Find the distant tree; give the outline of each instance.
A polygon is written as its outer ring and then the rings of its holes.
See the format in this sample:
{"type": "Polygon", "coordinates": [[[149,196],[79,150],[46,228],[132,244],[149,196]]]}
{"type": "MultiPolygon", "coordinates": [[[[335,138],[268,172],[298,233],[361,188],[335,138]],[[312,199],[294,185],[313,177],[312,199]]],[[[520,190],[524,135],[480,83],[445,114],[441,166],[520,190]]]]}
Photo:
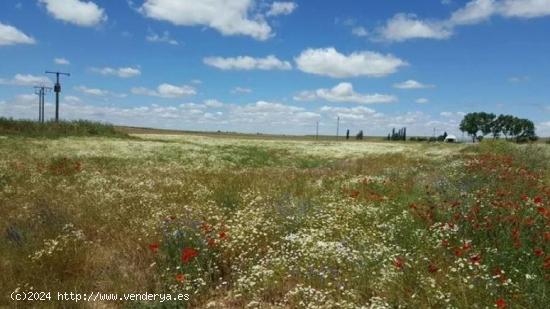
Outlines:
{"type": "Polygon", "coordinates": [[[520,142],[535,141],[537,138],[535,134],[535,127],[533,122],[527,119],[523,119],[515,118],[512,131],[516,139],[516,142],[520,142]]]}
{"type": "Polygon", "coordinates": [[[515,121],[513,116],[509,115],[499,115],[498,120],[501,132],[505,135],[505,139],[508,139],[508,137],[513,135],[513,131],[514,123],[515,121]]]}
{"type": "Polygon", "coordinates": [[[480,112],[479,114],[478,112],[477,118],[478,130],[482,132],[483,136],[490,134],[492,132],[492,128],[494,121],[496,117],[495,114],[491,113],[480,112]]]}
{"type": "Polygon", "coordinates": [[[356,139],[359,140],[363,140],[363,132],[362,130],[356,135],[356,139]]]}
{"type": "Polygon", "coordinates": [[[475,142],[477,138],[477,133],[479,132],[479,128],[478,113],[469,113],[464,116],[464,117],[460,124],[459,129],[463,132],[465,132],[472,137],[472,141],[475,142]]]}
{"type": "Polygon", "coordinates": [[[495,139],[499,138],[501,133],[502,133],[503,129],[504,122],[503,115],[499,115],[498,117],[493,120],[491,127],[491,133],[493,137],[493,139],[495,139]]]}
{"type": "Polygon", "coordinates": [[[346,136],[346,140],[349,140],[350,136],[350,131],[351,130],[347,129],[346,136]]]}
{"type": "Polygon", "coordinates": [[[505,139],[514,138],[516,142],[520,142],[533,141],[537,139],[535,132],[535,127],[533,122],[527,119],[522,119],[509,115],[500,115],[497,117],[491,113],[479,112],[481,113],[472,113],[466,114],[460,125],[460,130],[469,134],[474,142],[477,140],[480,142],[485,135],[492,134],[493,138],[494,139],[499,137],[501,133],[505,136],[505,139]],[[483,133],[479,137],[477,132],[483,133]]]}
{"type": "Polygon", "coordinates": [[[404,127],[396,131],[394,127],[391,132],[388,136],[388,140],[393,140],[391,141],[400,140],[406,141],[406,127],[404,127]]]}

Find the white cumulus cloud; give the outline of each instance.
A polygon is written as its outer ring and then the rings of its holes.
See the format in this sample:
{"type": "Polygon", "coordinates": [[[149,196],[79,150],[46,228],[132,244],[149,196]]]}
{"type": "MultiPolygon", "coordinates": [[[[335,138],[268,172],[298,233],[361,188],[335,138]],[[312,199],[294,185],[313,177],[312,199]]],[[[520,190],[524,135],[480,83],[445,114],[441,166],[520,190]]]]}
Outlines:
{"type": "Polygon", "coordinates": [[[266,14],[268,16],[288,15],[290,14],[297,8],[297,4],[293,2],[280,2],[276,1],[271,4],[271,6],[269,10],[266,14]]]}
{"type": "Polygon", "coordinates": [[[40,3],[44,4],[48,13],[57,19],[80,26],[87,27],[96,26],[107,19],[104,9],[99,7],[98,5],[91,1],[71,0],[39,0],[40,3]]]}
{"type": "Polygon", "coordinates": [[[322,100],[332,102],[340,102],[364,104],[385,103],[397,102],[397,98],[393,95],[379,94],[361,94],[354,91],[352,83],[343,82],[330,89],[323,88],[312,91],[303,91],[294,97],[295,100],[300,101],[307,101],[322,100]]]}
{"type": "Polygon", "coordinates": [[[412,39],[446,39],[452,36],[456,27],[461,26],[478,24],[486,21],[495,16],[499,16],[505,18],[521,18],[526,19],[550,16],[550,0],[471,0],[461,8],[453,12],[449,18],[438,20],[423,20],[412,14],[398,13],[394,17],[387,21],[385,25],[376,29],[376,39],[393,42],[399,42],[412,39]]]}
{"type": "Polygon", "coordinates": [[[55,58],[54,61],[55,64],[62,65],[69,65],[70,63],[71,62],[64,58],[55,58]]]}
{"type": "Polygon", "coordinates": [[[141,73],[140,69],[131,67],[125,67],[117,68],[105,67],[103,68],[93,68],[91,69],[93,72],[108,76],[109,75],[113,76],[117,76],[121,78],[128,78],[135,77],[141,75],[141,73]]]}
{"type": "Polygon", "coordinates": [[[0,46],[4,46],[20,44],[34,44],[36,43],[35,39],[27,35],[18,29],[10,25],[7,25],[0,22],[0,46]]]}
{"type": "Polygon", "coordinates": [[[179,45],[179,42],[171,37],[169,32],[167,31],[163,32],[163,34],[158,34],[152,31],[151,30],[147,36],[146,35],[146,39],[148,42],[157,43],[166,43],[172,45],[179,45]]]}
{"type": "Polygon", "coordinates": [[[378,39],[389,41],[399,42],[411,39],[446,39],[452,35],[452,31],[447,28],[443,23],[435,21],[426,21],[418,19],[415,14],[407,14],[399,13],[392,18],[382,27],[377,28],[376,31],[378,39]]]}
{"type": "Polygon", "coordinates": [[[245,94],[252,93],[252,89],[243,87],[236,87],[231,90],[231,93],[236,94],[245,94]]]}
{"type": "Polygon", "coordinates": [[[393,86],[394,88],[403,89],[420,89],[431,88],[435,87],[435,85],[429,84],[424,84],[415,80],[408,80],[403,82],[394,84],[393,86]]]}
{"type": "Polygon", "coordinates": [[[219,57],[208,57],[203,59],[203,62],[208,65],[223,70],[288,70],[292,69],[292,65],[287,61],[283,61],[279,59],[273,55],[270,55],[264,58],[255,58],[248,56],[231,57],[227,58],[219,57]]]}
{"type": "Polygon", "coordinates": [[[300,70],[307,73],[328,76],[335,78],[342,78],[363,76],[376,77],[383,77],[395,73],[400,67],[408,65],[406,62],[390,54],[385,55],[377,52],[367,51],[354,52],[348,55],[342,54],[332,47],[319,49],[308,49],[302,52],[299,56],[295,58],[295,62],[300,70]]]}
{"type": "Polygon", "coordinates": [[[178,98],[187,96],[191,96],[196,94],[196,90],[192,87],[187,85],[178,86],[166,83],[159,85],[155,90],[142,87],[136,87],[131,89],[131,92],[136,95],[143,95],[159,97],[164,98],[178,98]]]}
{"type": "Polygon", "coordinates": [[[0,84],[3,85],[27,86],[39,86],[43,85],[47,86],[52,84],[51,80],[45,76],[37,76],[29,74],[16,74],[13,78],[9,79],[0,79],[0,84]]]}
{"type": "Polygon", "coordinates": [[[179,26],[206,26],[214,29],[225,35],[244,35],[252,37],[259,40],[265,40],[269,38],[273,35],[272,30],[268,23],[260,16],[249,16],[256,4],[254,0],[203,0],[199,1],[195,0],[146,0],[139,9],[141,13],[145,16],[153,19],[167,21],[179,26]]]}

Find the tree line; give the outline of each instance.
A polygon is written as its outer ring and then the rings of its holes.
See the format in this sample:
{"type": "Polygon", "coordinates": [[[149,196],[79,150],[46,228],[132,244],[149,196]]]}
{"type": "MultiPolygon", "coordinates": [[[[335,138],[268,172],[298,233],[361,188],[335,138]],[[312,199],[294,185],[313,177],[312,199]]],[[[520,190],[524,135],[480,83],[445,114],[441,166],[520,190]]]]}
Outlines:
{"type": "Polygon", "coordinates": [[[511,115],[500,115],[497,117],[494,113],[477,112],[466,114],[460,124],[459,129],[472,137],[473,142],[478,141],[489,135],[494,139],[498,139],[503,135],[506,140],[514,140],[517,142],[524,142],[537,140],[534,123],[531,120],[519,118],[511,115]]]}

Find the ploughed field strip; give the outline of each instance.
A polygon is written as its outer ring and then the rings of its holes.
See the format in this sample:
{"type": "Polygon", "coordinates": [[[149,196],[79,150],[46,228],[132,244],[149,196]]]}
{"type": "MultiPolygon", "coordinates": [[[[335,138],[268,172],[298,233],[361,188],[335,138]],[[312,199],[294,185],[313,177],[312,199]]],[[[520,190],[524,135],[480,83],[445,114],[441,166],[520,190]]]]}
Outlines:
{"type": "MultiPolygon", "coordinates": [[[[249,138],[184,135],[134,135],[130,137],[72,137],[52,139],[10,136],[0,138],[1,265],[4,279],[0,281],[0,294],[8,295],[17,288],[23,290],[128,292],[189,293],[190,299],[183,307],[269,307],[296,308],[492,307],[543,308],[550,302],[550,177],[548,145],[517,145],[505,142],[484,142],[477,145],[374,142],[313,141],[284,139],[253,139],[249,138]]],[[[145,302],[102,302],[105,307],[145,307],[159,305],[145,302]]],[[[165,302],[166,307],[182,305],[174,302],[165,302]]]]}

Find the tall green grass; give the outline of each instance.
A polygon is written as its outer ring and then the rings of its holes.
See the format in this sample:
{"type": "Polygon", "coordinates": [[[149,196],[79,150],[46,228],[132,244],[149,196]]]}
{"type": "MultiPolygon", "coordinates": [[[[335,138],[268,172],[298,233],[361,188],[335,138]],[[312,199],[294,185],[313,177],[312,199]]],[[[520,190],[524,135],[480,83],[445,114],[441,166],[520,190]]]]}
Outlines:
{"type": "Polygon", "coordinates": [[[67,121],[54,122],[52,121],[41,123],[29,120],[17,120],[9,118],[0,117],[0,135],[16,135],[28,137],[35,137],[56,138],[68,136],[95,136],[118,137],[128,137],[127,134],[117,131],[113,125],[105,123],[95,122],[85,120],[67,121]]]}

